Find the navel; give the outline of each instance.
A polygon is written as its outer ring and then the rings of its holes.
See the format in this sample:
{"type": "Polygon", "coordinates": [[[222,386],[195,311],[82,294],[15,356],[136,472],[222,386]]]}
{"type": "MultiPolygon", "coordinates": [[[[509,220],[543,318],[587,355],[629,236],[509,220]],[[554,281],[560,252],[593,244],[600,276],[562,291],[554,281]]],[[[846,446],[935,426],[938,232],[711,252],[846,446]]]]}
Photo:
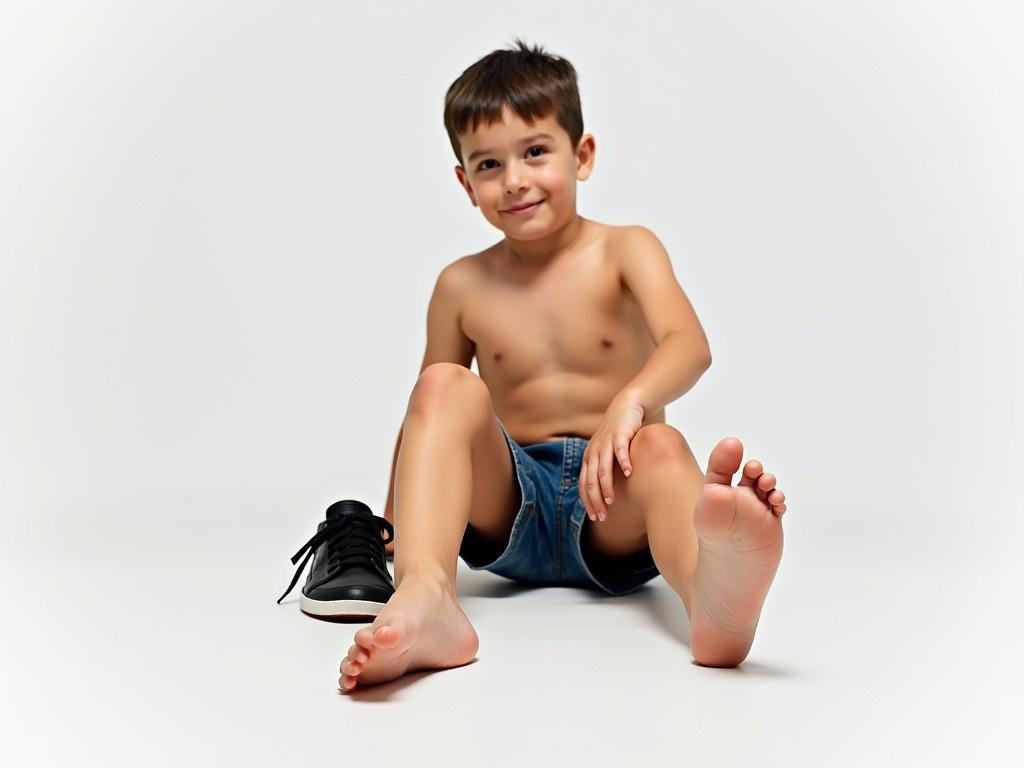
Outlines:
{"type": "Polygon", "coordinates": [[[495,361],[499,361],[503,358],[503,353],[499,352],[495,352],[493,356],[493,357],[495,361]]]}
{"type": "Polygon", "coordinates": [[[613,342],[609,339],[605,338],[602,338],[601,343],[604,348],[609,348],[613,346],[613,342]]]}

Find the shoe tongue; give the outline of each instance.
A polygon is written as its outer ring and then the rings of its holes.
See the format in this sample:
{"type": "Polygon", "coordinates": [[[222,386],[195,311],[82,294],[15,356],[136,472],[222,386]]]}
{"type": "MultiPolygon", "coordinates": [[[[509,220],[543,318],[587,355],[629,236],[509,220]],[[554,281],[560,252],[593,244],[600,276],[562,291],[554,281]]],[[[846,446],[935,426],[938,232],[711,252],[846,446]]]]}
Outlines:
{"type": "Polygon", "coordinates": [[[346,499],[335,502],[326,509],[326,518],[330,519],[349,514],[364,514],[373,515],[372,511],[368,505],[363,502],[353,499],[346,499]]]}

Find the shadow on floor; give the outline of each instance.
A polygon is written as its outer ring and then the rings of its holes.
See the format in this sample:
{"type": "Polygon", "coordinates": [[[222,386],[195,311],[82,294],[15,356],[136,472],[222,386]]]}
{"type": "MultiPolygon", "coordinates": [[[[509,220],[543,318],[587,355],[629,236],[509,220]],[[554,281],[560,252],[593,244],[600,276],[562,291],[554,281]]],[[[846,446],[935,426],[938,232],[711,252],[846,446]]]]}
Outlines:
{"type": "Polygon", "coordinates": [[[421,670],[408,673],[391,681],[377,684],[363,688],[358,687],[348,692],[343,692],[339,689],[337,695],[361,702],[386,702],[391,701],[402,691],[427,676],[475,664],[479,661],[475,658],[467,664],[452,668],[421,670]]]}

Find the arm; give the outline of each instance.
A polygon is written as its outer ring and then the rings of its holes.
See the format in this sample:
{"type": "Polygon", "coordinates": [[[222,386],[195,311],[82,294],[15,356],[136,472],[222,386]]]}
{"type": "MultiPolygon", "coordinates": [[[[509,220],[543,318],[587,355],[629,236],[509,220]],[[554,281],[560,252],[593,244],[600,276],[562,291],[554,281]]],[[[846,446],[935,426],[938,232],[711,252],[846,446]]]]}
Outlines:
{"type": "Polygon", "coordinates": [[[642,406],[644,416],[655,413],[691,389],[711,364],[711,353],[707,338],[693,308],[674,275],[670,258],[658,238],[645,227],[629,227],[624,234],[626,239],[620,250],[620,274],[623,281],[636,298],[657,348],[642,369],[615,397],[614,405],[630,404],[642,406]]]}
{"type": "Polygon", "coordinates": [[[615,404],[624,403],[639,405],[642,410],[643,418],[662,409],[666,405],[674,401],[691,389],[711,364],[710,354],[694,349],[692,339],[682,332],[672,332],[662,340],[639,373],[614,398],[615,404]]]}
{"type": "Polygon", "coordinates": [[[607,520],[608,505],[614,503],[612,468],[617,460],[627,478],[631,474],[630,443],[647,415],[655,413],[690,389],[711,363],[710,347],[694,311],[674,275],[668,254],[654,234],[642,227],[627,227],[622,234],[624,240],[614,250],[618,257],[620,278],[636,298],[656,348],[639,373],[616,394],[591,438],[585,453],[578,486],[581,490],[580,499],[592,520],[607,520]]]}

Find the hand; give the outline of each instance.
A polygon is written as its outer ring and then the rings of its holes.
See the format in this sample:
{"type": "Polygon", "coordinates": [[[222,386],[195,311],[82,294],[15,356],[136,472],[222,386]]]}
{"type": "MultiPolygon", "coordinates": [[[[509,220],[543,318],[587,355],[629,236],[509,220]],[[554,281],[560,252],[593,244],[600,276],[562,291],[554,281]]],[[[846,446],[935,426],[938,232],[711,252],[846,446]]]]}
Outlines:
{"type": "Polygon", "coordinates": [[[578,483],[580,498],[591,520],[606,520],[608,511],[607,506],[614,502],[614,493],[612,480],[614,461],[618,461],[624,475],[629,476],[632,471],[629,454],[629,446],[633,437],[640,428],[644,417],[644,409],[641,404],[627,400],[616,400],[610,405],[603,420],[592,436],[583,457],[583,464],[578,483]]]}

